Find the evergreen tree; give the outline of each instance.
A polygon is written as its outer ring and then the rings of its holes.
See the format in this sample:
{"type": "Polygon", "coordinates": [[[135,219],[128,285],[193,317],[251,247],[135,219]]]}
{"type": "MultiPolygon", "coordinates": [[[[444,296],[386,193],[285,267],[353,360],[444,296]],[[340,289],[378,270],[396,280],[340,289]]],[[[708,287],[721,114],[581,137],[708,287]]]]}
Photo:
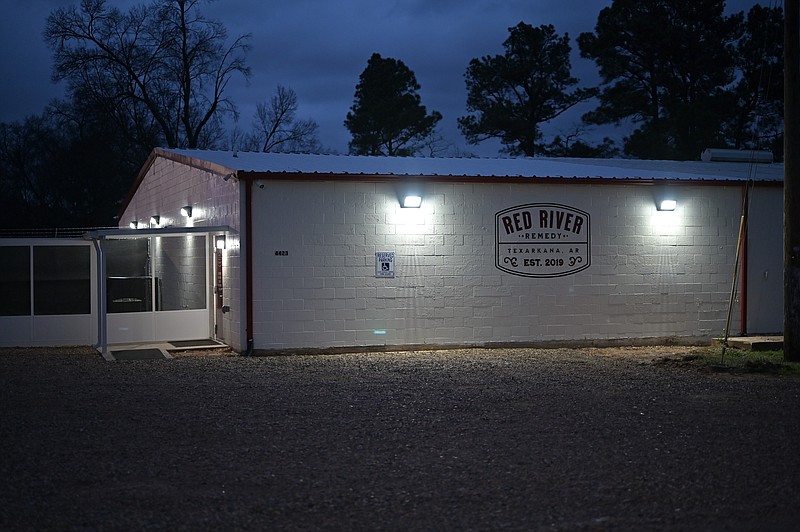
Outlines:
{"type": "Polygon", "coordinates": [[[369,60],[367,66],[360,76],[355,93],[354,103],[344,123],[352,136],[349,146],[351,154],[364,155],[409,156],[418,153],[424,146],[424,141],[432,132],[443,116],[434,110],[429,115],[417,92],[420,88],[414,74],[402,61],[390,58],[383,58],[375,52],[369,60]]]}
{"type": "Polygon", "coordinates": [[[509,30],[510,35],[504,43],[505,54],[472,59],[464,75],[468,91],[467,110],[473,114],[458,118],[459,128],[470,143],[475,144],[490,138],[499,138],[509,153],[533,156],[542,150],[540,124],[550,121],[578,103],[595,95],[594,89],[568,90],[579,82],[571,74],[569,35],[557,36],[553,25],[543,25],[537,28],[521,22],[509,30]]]}
{"type": "Polygon", "coordinates": [[[644,158],[697,159],[704,148],[724,145],[723,124],[735,102],[727,88],[735,78],[734,43],[741,31],[742,14],[723,17],[724,0],[614,0],[611,6],[600,11],[594,33],[581,33],[578,41],[582,56],[594,60],[598,66],[604,85],[599,96],[600,106],[583,117],[592,124],[617,123],[627,119],[639,126],[626,140],[624,150],[629,155],[644,158]]]}
{"type": "Polygon", "coordinates": [[[780,7],[766,8],[755,4],[750,10],[745,21],[743,34],[736,44],[735,62],[738,73],[737,81],[732,90],[735,101],[733,111],[726,125],[726,139],[732,148],[767,149],[779,157],[783,152],[783,105],[784,101],[783,50],[783,11],[780,7]]]}

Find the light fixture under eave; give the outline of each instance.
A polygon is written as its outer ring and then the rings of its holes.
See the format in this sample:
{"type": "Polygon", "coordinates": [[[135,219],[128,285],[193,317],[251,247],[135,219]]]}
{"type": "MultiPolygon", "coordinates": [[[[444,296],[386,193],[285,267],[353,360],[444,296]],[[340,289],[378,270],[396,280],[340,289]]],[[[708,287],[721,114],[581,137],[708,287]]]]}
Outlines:
{"type": "Polygon", "coordinates": [[[158,215],[152,215],[150,219],[151,226],[158,227],[160,227],[160,216],[158,215]]]}
{"type": "Polygon", "coordinates": [[[180,212],[182,216],[190,218],[192,217],[192,206],[185,206],[181,208],[180,212]]]}
{"type": "Polygon", "coordinates": [[[677,206],[677,201],[673,199],[663,199],[658,202],[657,209],[659,211],[674,211],[677,206]]]}
{"type": "Polygon", "coordinates": [[[402,208],[419,208],[421,205],[422,197],[418,195],[407,195],[403,197],[401,205],[402,208]]]}
{"type": "Polygon", "coordinates": [[[138,227],[138,221],[135,220],[130,222],[129,227],[132,229],[137,229],[138,227]]]}
{"type": "Polygon", "coordinates": [[[215,249],[220,250],[224,250],[226,247],[226,239],[225,235],[217,235],[215,238],[215,249]]]}

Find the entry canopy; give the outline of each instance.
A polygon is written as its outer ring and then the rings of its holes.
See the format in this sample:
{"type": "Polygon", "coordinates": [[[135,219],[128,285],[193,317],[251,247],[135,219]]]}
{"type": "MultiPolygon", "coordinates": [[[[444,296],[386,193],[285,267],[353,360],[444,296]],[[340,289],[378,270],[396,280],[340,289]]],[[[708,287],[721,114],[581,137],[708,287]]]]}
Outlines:
{"type": "Polygon", "coordinates": [[[97,282],[98,336],[96,345],[105,359],[111,360],[109,349],[107,323],[108,318],[107,299],[106,256],[103,250],[103,241],[111,239],[140,238],[146,238],[164,236],[178,236],[195,234],[202,235],[218,234],[222,233],[227,234],[237,233],[230,226],[207,226],[205,227],[175,227],[140,229],[104,229],[87,232],[83,235],[83,239],[92,241],[97,251],[97,265],[98,273],[97,282]]]}
{"type": "Polygon", "coordinates": [[[238,232],[229,226],[207,226],[205,227],[174,227],[143,229],[104,229],[86,232],[82,237],[86,240],[99,240],[111,238],[130,238],[158,236],[177,236],[191,234],[216,234],[220,233],[233,234],[238,232]]]}

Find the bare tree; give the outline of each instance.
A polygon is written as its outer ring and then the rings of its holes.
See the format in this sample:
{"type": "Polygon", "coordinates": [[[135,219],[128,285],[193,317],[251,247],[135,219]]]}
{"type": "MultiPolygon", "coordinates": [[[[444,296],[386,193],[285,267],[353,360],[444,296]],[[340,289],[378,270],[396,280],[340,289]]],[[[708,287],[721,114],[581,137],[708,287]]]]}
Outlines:
{"type": "Polygon", "coordinates": [[[554,137],[553,141],[543,147],[543,154],[552,157],[606,158],[614,157],[619,155],[619,151],[615,144],[614,140],[609,137],[604,137],[601,143],[594,145],[586,143],[583,139],[593,128],[588,127],[584,124],[576,124],[569,130],[560,130],[560,133],[554,137]]]}
{"type": "Polygon", "coordinates": [[[438,128],[433,128],[430,133],[421,140],[420,145],[419,153],[427,157],[447,157],[453,152],[455,148],[453,144],[447,141],[447,140],[438,128]]]}
{"type": "Polygon", "coordinates": [[[225,89],[235,73],[250,76],[244,57],[249,48],[247,35],[239,36],[228,46],[226,29],[220,22],[206,19],[199,12],[198,5],[203,0],[154,0],[150,5],[133,7],[126,13],[107,5],[105,0],[82,0],[79,9],[73,6],[54,10],[48,17],[44,36],[54,55],[53,79],[69,81],[71,91],[80,90],[95,99],[104,102],[143,130],[150,130],[150,122],[157,124],[165,143],[171,147],[207,147],[220,137],[220,118],[227,113],[236,116],[236,107],[225,95],[225,89]]]}
{"type": "Polygon", "coordinates": [[[297,94],[290,88],[278,84],[275,94],[268,102],[258,104],[254,120],[254,132],[248,142],[248,146],[262,152],[316,152],[320,151],[321,146],[317,136],[318,124],[312,120],[299,120],[296,115],[298,107],[297,94]]]}

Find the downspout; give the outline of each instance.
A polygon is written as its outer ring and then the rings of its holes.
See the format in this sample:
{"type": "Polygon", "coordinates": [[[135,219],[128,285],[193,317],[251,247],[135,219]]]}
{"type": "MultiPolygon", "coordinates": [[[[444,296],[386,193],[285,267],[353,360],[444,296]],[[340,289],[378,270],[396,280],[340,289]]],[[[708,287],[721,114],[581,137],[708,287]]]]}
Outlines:
{"type": "Polygon", "coordinates": [[[246,312],[245,320],[246,345],[247,347],[242,356],[252,356],[254,348],[253,329],[253,295],[252,291],[253,281],[253,248],[252,225],[252,189],[253,181],[249,176],[245,180],[245,279],[245,294],[246,312]]]}
{"type": "Polygon", "coordinates": [[[748,297],[747,284],[747,278],[748,248],[747,244],[749,231],[748,223],[749,219],[749,199],[750,194],[749,189],[749,181],[743,190],[743,198],[742,203],[745,210],[745,220],[742,237],[741,262],[741,303],[740,307],[741,313],[741,336],[747,336],[747,301],[748,297]]]}

